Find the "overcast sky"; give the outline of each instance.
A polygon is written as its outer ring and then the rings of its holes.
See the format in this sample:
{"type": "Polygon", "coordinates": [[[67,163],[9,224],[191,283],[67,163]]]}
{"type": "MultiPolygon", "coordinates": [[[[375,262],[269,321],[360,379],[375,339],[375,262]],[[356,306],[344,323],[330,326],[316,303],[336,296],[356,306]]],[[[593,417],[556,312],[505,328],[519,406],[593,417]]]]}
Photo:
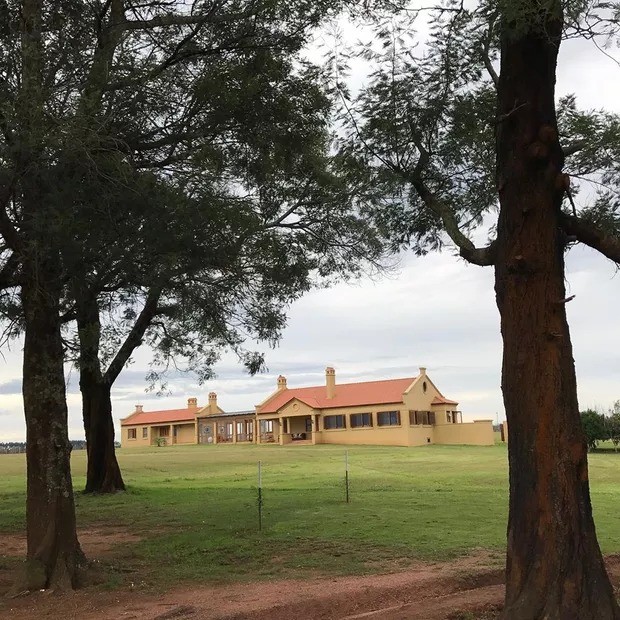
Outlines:
{"type": "MultiPolygon", "coordinates": [[[[289,387],[324,383],[324,367],[334,365],[338,382],[415,376],[419,366],[426,366],[429,374],[444,395],[459,402],[465,420],[504,417],[500,387],[501,349],[498,312],[495,306],[492,269],[467,265],[450,251],[421,258],[403,254],[399,273],[379,281],[364,280],[310,293],[291,307],[289,322],[279,347],[267,353],[268,374],[248,377],[229,355],[216,366],[217,378],[200,387],[189,377],[172,377],[168,383],[172,394],[162,397],[145,392],[148,351],[139,351],[132,365],[121,374],[113,392],[114,416],[118,433],[118,419],[129,414],[138,402],[147,410],[184,407],[189,396],[197,396],[200,404],[206,404],[209,391],[217,391],[219,406],[228,411],[252,408],[275,388],[277,375],[285,374],[289,387]]],[[[620,279],[613,264],[586,248],[577,247],[567,257],[567,289],[577,297],[567,305],[577,370],[580,408],[595,406],[606,408],[620,397],[620,336],[618,312],[620,305],[620,279]]],[[[589,43],[578,41],[563,44],[559,69],[558,96],[574,91],[582,108],[603,107],[620,113],[620,67],[589,43]]],[[[17,342],[10,350],[4,349],[0,364],[0,440],[23,440],[25,436],[21,390],[21,347],[17,342]]],[[[72,439],[83,438],[77,372],[68,370],[69,433],[72,439]]],[[[614,49],[607,52],[620,56],[614,49]]]]}

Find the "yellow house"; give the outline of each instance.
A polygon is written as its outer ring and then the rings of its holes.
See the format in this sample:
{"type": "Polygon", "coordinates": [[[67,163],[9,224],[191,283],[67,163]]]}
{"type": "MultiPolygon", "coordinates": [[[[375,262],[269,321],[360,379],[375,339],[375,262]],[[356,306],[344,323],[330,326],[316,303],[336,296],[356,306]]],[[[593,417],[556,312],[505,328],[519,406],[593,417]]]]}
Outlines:
{"type": "Polygon", "coordinates": [[[142,405],[136,405],[135,410],[132,414],[121,420],[121,443],[122,447],[131,446],[168,445],[183,444],[192,444],[197,442],[196,433],[196,415],[199,411],[196,398],[189,398],[187,402],[187,408],[183,409],[164,410],[145,412],[142,405]]]}
{"type": "Polygon", "coordinates": [[[457,402],[445,398],[428,376],[425,368],[420,368],[419,376],[390,380],[337,384],[334,368],[327,367],[324,385],[289,389],[285,377],[279,376],[276,391],[256,407],[258,426],[257,441],[287,444],[294,442],[317,444],[360,444],[413,446],[436,443],[450,444],[494,445],[492,420],[480,420],[470,423],[463,423],[457,402]]]}
{"type": "Polygon", "coordinates": [[[480,420],[464,424],[457,402],[445,398],[421,367],[418,376],[390,380],[337,384],[335,370],[328,366],[324,385],[289,389],[285,376],[278,377],[276,390],[253,410],[225,412],[218,406],[216,393],[210,392],[208,405],[200,408],[195,397],[188,399],[187,408],[146,412],[140,404],[130,416],[121,420],[121,446],[236,443],[321,444],[358,444],[412,446],[436,443],[445,444],[494,445],[492,420],[480,420]]]}
{"type": "Polygon", "coordinates": [[[129,416],[121,420],[121,445],[125,447],[129,446],[174,445],[203,443],[207,444],[224,443],[254,443],[255,431],[255,411],[225,412],[217,405],[217,394],[212,391],[209,395],[209,404],[201,409],[198,405],[196,398],[188,398],[187,408],[145,412],[142,405],[136,405],[135,411],[129,416]]]}

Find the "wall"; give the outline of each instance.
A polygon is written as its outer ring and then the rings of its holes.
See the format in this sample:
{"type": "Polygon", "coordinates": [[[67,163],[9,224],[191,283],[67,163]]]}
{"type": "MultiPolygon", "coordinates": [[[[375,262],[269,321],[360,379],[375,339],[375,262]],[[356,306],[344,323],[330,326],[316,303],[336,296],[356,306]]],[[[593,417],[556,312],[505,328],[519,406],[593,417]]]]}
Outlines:
{"type": "Polygon", "coordinates": [[[151,443],[151,432],[150,427],[147,426],[147,438],[142,438],[144,425],[138,426],[121,426],[121,445],[123,448],[128,447],[132,447],[149,446],[151,443]],[[128,432],[129,428],[136,429],[136,439],[128,439],[128,432]]]}
{"type": "Polygon", "coordinates": [[[310,439],[310,433],[306,431],[306,423],[307,416],[301,417],[294,417],[288,418],[288,433],[307,433],[307,438],[310,439]]]}
{"type": "Polygon", "coordinates": [[[339,429],[325,430],[321,420],[321,426],[322,432],[316,437],[316,443],[337,444],[388,445],[405,446],[409,445],[409,424],[408,411],[402,410],[402,403],[390,403],[392,404],[354,407],[346,407],[322,411],[321,418],[330,415],[346,415],[347,429],[339,429]],[[394,411],[400,411],[401,417],[401,426],[377,426],[377,411],[394,411]],[[373,427],[350,428],[349,415],[357,413],[372,413],[373,427]]]}
{"type": "Polygon", "coordinates": [[[188,424],[175,425],[177,429],[176,444],[192,444],[196,442],[195,428],[196,428],[195,424],[190,423],[188,424]]]}
{"type": "Polygon", "coordinates": [[[493,424],[491,420],[483,420],[471,423],[453,424],[449,424],[435,427],[434,432],[435,442],[439,444],[457,444],[480,445],[494,445],[494,441],[493,424]]]}
{"type": "Polygon", "coordinates": [[[430,445],[435,443],[434,426],[430,425],[416,425],[409,427],[408,435],[409,439],[409,445],[413,446],[430,445]],[[430,443],[428,440],[430,437],[430,443]]]}

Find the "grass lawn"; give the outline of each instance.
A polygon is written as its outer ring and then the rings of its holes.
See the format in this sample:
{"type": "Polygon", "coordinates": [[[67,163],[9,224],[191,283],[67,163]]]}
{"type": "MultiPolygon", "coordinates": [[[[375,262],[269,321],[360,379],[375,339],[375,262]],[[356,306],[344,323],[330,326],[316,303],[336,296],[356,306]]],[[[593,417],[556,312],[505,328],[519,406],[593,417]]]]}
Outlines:
{"type": "MultiPolygon", "coordinates": [[[[137,534],[141,539],[115,548],[110,576],[111,585],[138,578],[149,584],[196,580],[201,582],[321,574],[349,574],[393,570],[417,560],[445,560],[479,547],[494,550],[501,559],[505,543],[507,504],[507,455],[505,446],[487,447],[433,446],[418,448],[350,446],[351,504],[344,503],[344,448],[340,446],[223,446],[119,449],[118,456],[129,492],[107,497],[76,496],[79,527],[84,528],[112,528],[137,534]],[[256,472],[259,458],[263,464],[264,508],[263,531],[257,531],[256,472]]],[[[592,497],[600,543],[605,553],[620,552],[620,456],[610,452],[590,455],[592,497]]],[[[0,534],[24,530],[25,455],[0,455],[0,534]]],[[[73,463],[76,489],[84,488],[85,452],[74,452],[73,463]]]]}

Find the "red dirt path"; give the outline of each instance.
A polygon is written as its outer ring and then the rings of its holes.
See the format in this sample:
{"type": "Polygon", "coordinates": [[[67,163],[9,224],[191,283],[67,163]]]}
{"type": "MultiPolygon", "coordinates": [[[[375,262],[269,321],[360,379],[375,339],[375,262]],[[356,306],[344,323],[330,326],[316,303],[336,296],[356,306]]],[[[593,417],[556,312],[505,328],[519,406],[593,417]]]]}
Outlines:
{"type": "MultiPolygon", "coordinates": [[[[482,551],[477,554],[446,563],[421,564],[403,572],[368,576],[268,581],[243,584],[176,588],[162,594],[123,588],[109,593],[93,587],[67,594],[40,592],[17,598],[0,600],[0,617],[15,620],[50,620],[54,619],[81,620],[398,620],[457,620],[466,612],[473,613],[476,618],[493,619],[500,607],[503,595],[503,571],[492,557],[482,551]]],[[[87,555],[105,557],[115,543],[123,542],[111,532],[90,530],[79,533],[87,555]]],[[[16,538],[2,536],[1,554],[14,555],[23,551],[23,544],[16,538]]],[[[607,558],[608,568],[615,584],[620,585],[620,555],[607,558]]]]}

